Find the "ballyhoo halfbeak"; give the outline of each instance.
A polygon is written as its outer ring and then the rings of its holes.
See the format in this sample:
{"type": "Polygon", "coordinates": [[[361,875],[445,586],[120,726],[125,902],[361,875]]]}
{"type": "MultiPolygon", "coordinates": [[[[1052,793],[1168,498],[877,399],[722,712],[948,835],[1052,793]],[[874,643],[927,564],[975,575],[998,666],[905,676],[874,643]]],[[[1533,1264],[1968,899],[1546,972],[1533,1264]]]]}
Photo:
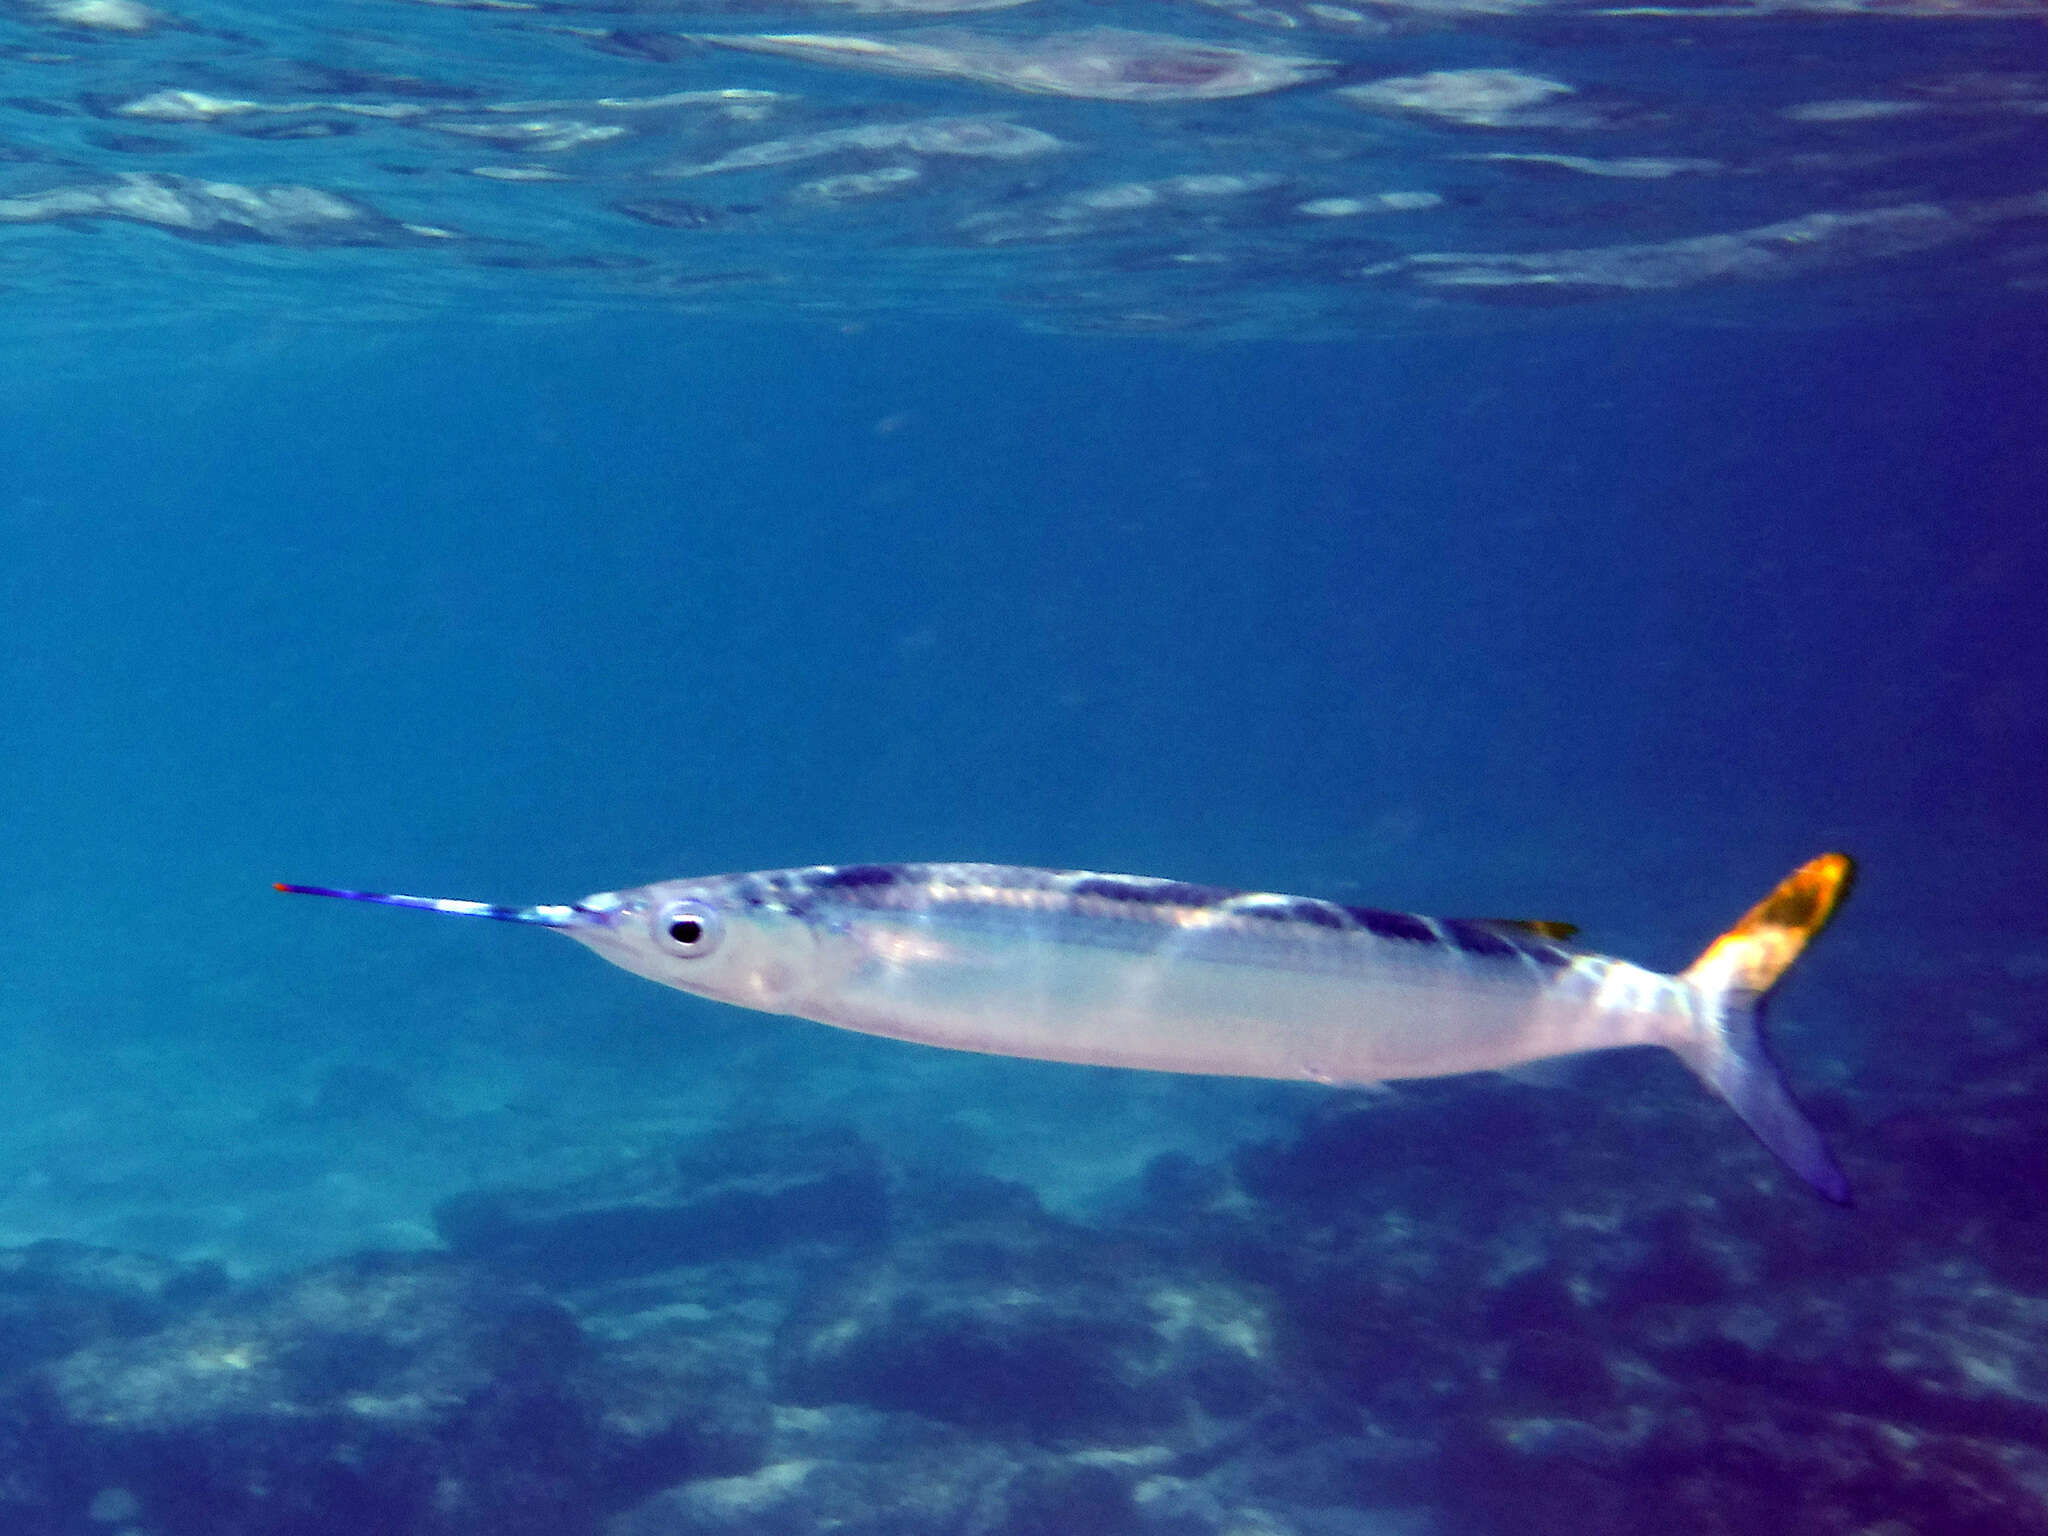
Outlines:
{"type": "Polygon", "coordinates": [[[481,902],[331,888],[279,882],[273,888],[281,892],[326,897],[536,925],[560,929],[607,925],[610,917],[605,913],[573,904],[534,905],[521,907],[481,902]]]}
{"type": "Polygon", "coordinates": [[[1498,1070],[1610,1048],[1658,1045],[1673,1051],[1795,1175],[1827,1201],[1850,1204],[1849,1182],[1766,1051],[1761,1016],[1767,994],[1837,911],[1855,872],[1849,856],[1827,852],[1793,871],[1682,973],[1663,973],[1568,946],[1563,925],[1448,919],[1136,876],[976,864],[823,865],[664,882],[586,897],[577,904],[521,907],[293,885],[287,891],[558,928],[628,971],[692,995],[899,1040],[1025,1058],[1208,1075],[1357,1084],[1498,1070]]]}

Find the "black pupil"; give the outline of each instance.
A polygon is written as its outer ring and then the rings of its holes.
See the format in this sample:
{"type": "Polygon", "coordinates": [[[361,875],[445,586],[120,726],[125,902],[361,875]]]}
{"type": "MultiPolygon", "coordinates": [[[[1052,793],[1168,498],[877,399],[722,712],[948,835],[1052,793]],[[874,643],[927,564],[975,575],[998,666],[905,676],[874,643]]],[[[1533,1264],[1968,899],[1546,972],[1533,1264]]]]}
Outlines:
{"type": "Polygon", "coordinates": [[[692,917],[683,917],[672,922],[667,930],[670,937],[681,945],[694,945],[702,939],[704,932],[702,921],[692,917]]]}

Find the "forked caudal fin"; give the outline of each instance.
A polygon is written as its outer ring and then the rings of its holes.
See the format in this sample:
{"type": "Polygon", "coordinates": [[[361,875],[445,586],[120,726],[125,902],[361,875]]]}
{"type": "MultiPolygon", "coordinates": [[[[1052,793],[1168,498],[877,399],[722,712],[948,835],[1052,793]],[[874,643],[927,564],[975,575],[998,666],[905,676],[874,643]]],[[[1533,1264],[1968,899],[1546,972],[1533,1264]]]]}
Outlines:
{"type": "Polygon", "coordinates": [[[1720,936],[1681,976],[1697,988],[1706,1005],[1697,1037],[1676,1049],[1704,1084],[1726,1101],[1771,1152],[1825,1198],[1844,1205],[1851,1201],[1847,1182],[1817,1130],[1794,1101],[1765,1045],[1761,1029],[1762,1006],[1769,991],[1833,915],[1851,885],[1855,865],[1847,855],[1829,852],[1794,871],[1732,928],[1720,936]]]}

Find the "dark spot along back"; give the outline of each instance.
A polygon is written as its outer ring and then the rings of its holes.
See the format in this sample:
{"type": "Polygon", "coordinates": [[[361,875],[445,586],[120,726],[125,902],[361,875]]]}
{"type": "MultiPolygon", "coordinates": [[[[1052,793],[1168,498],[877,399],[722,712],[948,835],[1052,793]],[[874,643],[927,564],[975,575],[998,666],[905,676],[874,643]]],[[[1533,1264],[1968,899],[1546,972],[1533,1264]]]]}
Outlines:
{"type": "Polygon", "coordinates": [[[1283,901],[1257,902],[1237,909],[1239,916],[1276,922],[1302,923],[1335,931],[1349,930],[1353,925],[1343,909],[1332,904],[1309,898],[1294,898],[1283,901]]]}
{"type": "Polygon", "coordinates": [[[893,886],[903,879],[904,873],[900,866],[868,864],[859,864],[823,869],[809,876],[808,883],[814,890],[852,890],[893,886]]]}
{"type": "Polygon", "coordinates": [[[1076,897],[1090,897],[1133,904],[1202,907],[1215,905],[1240,893],[1224,888],[1173,881],[1143,882],[1104,876],[1089,876],[1073,883],[1069,893],[1076,897]]]}
{"type": "Polygon", "coordinates": [[[1379,937],[1432,945],[1440,942],[1437,934],[1426,921],[1414,915],[1347,906],[1344,911],[1358,924],[1379,937]]]}
{"type": "Polygon", "coordinates": [[[1517,945],[1485,925],[1459,920],[1446,920],[1440,923],[1446,935],[1457,948],[1468,954],[1491,958],[1517,958],[1523,952],[1517,945]]]}
{"type": "Polygon", "coordinates": [[[1465,953],[1503,958],[1529,959],[1545,969],[1560,969],[1571,964],[1571,955],[1548,940],[1552,937],[1578,932],[1573,925],[1558,923],[1534,923],[1518,920],[1479,919],[1475,920],[1445,920],[1441,925],[1454,944],[1465,953]]]}

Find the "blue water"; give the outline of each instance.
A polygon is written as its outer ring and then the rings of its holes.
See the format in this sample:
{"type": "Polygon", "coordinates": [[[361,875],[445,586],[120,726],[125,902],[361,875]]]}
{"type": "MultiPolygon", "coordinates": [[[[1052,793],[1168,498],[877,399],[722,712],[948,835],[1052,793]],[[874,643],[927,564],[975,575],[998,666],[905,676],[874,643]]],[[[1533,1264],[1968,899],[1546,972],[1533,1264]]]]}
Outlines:
{"type": "Polygon", "coordinates": [[[1084,1533],[1991,1532],[2048,1530],[2048,1284],[2041,1219],[2048,637],[2048,318],[2040,298],[2041,44],[2014,19],[1499,16],[1330,8],[1002,11],[956,23],[1015,43],[1097,23],[1330,62],[1270,94],[1159,103],[1013,93],[1000,79],[868,74],[681,41],[690,31],[894,33],[920,16],[368,6],[67,15],[39,1],[0,9],[0,838],[7,850],[0,1006],[0,1527],[42,1533],[1084,1533]],[[1590,948],[1676,969],[1802,858],[1840,846],[1862,863],[1855,897],[1775,1005],[1776,1051],[1859,1188],[1853,1214],[1812,1201],[1670,1060],[1602,1059],[1532,1087],[1483,1077],[1373,1094],[953,1056],[724,1008],[645,985],[540,932],[285,900],[276,879],[525,903],[695,874],[836,861],[954,859],[1127,871],[1427,912],[1570,918],[1590,948]],[[606,1226],[495,1249],[445,1203],[496,1189],[598,1211],[684,1210],[653,1258],[606,1226]],[[1575,89],[1465,118],[1358,115],[1373,82],[1482,67],[1575,89]],[[892,133],[970,116],[1057,137],[1061,150],[977,158],[892,133]],[[612,1383],[634,1373],[642,1417],[732,1403],[719,1434],[622,1444],[612,1383]],[[684,127],[602,101],[710,88],[779,93],[684,127]],[[172,89],[267,107],[138,117],[123,106],[172,89]],[[691,1205],[736,1170],[769,1204],[691,1205]],[[294,223],[278,187],[345,200],[294,223]],[[463,126],[551,122],[514,143],[463,126]],[[1391,190],[1438,202],[1337,208],[1391,190]]]}

